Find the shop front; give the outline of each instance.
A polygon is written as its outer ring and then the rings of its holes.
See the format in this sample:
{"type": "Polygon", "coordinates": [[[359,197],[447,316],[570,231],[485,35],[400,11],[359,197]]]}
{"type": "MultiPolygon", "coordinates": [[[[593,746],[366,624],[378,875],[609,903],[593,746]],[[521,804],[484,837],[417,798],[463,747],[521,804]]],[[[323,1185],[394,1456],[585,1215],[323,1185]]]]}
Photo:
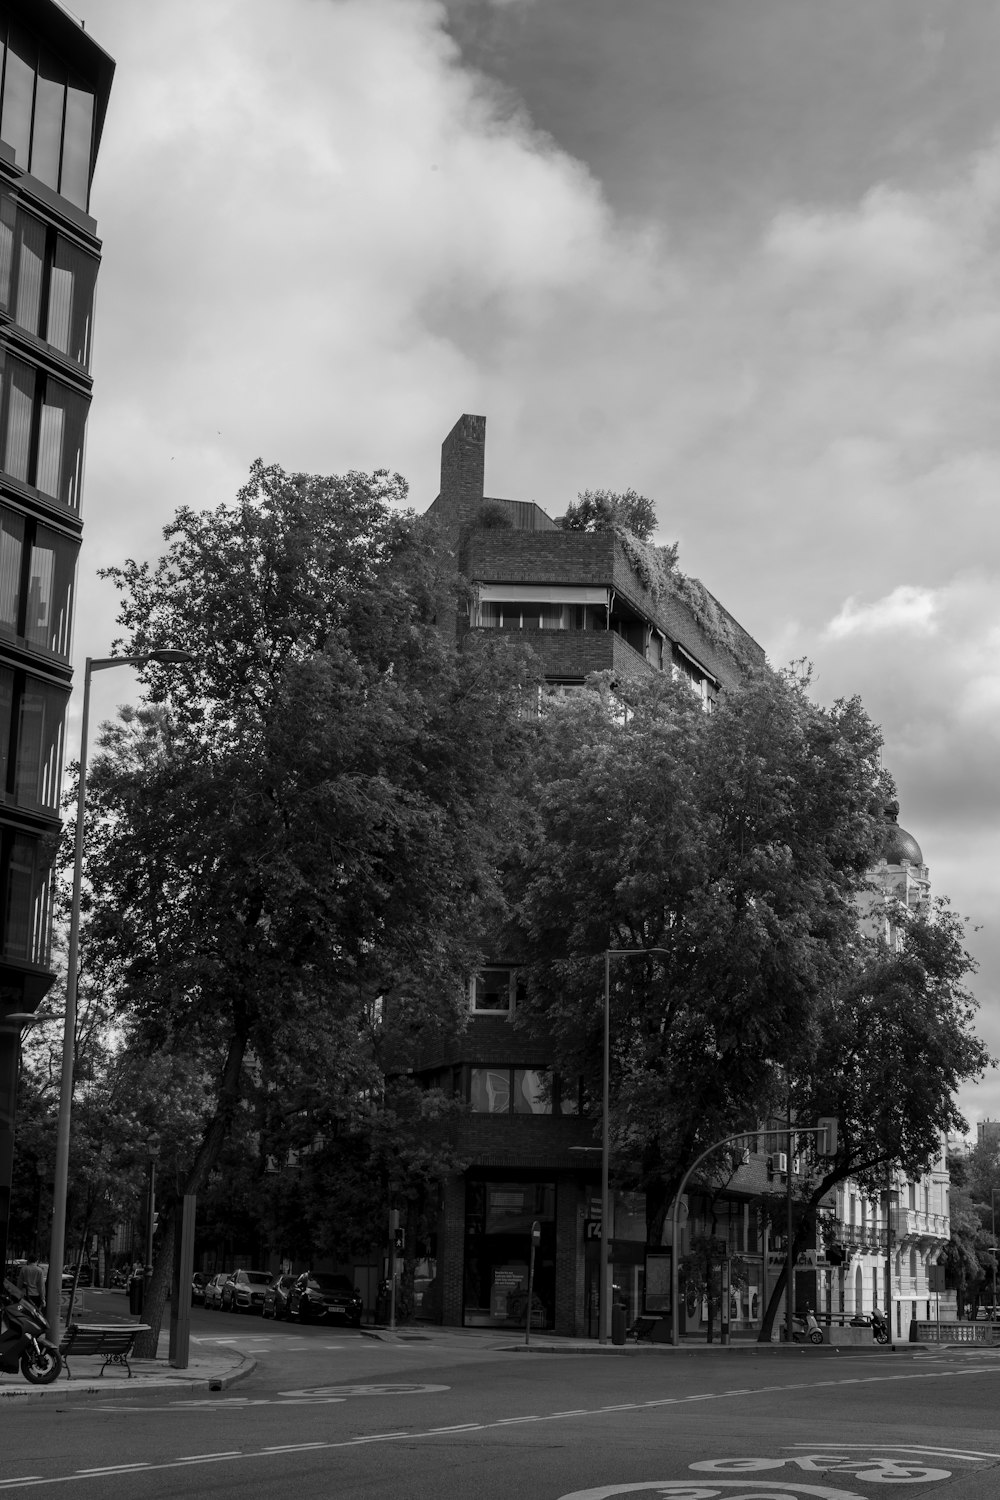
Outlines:
{"type": "Polygon", "coordinates": [[[537,1222],[541,1236],[535,1254],[532,1284],[531,1329],[550,1330],[555,1326],[556,1292],[556,1183],[552,1180],[531,1180],[469,1176],[466,1181],[463,1287],[463,1325],[514,1329],[526,1327],[532,1227],[537,1222]]]}

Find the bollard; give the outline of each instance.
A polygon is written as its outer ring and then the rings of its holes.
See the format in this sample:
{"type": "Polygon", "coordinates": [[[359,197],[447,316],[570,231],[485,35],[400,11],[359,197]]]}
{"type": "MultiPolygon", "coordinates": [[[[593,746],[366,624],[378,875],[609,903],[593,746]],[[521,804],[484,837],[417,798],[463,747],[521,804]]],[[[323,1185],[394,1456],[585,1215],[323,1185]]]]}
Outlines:
{"type": "Polygon", "coordinates": [[[611,1312],[612,1334],[612,1344],[622,1346],[626,1341],[626,1306],[617,1302],[612,1305],[611,1312]]]}

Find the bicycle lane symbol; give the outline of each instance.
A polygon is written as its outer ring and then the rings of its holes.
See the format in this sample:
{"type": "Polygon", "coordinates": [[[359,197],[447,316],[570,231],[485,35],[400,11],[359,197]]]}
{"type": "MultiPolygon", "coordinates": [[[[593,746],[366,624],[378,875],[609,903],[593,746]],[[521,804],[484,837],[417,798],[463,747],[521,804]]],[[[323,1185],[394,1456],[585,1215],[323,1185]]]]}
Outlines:
{"type": "MultiPolygon", "coordinates": [[[[911,1454],[847,1451],[832,1448],[782,1457],[759,1456],[705,1460],[692,1463],[689,1467],[698,1477],[694,1479],[645,1481],[640,1483],[603,1486],[562,1496],[560,1500],[607,1500],[613,1496],[644,1493],[665,1500],[863,1500],[857,1491],[806,1481],[806,1475],[850,1482],[897,1484],[921,1484],[950,1479],[953,1471],[930,1465],[926,1455],[916,1451],[911,1454]],[[782,1469],[794,1471],[778,1478],[759,1479],[754,1476],[782,1469]]],[[[972,1463],[982,1462],[980,1455],[953,1454],[948,1457],[972,1463]]]]}

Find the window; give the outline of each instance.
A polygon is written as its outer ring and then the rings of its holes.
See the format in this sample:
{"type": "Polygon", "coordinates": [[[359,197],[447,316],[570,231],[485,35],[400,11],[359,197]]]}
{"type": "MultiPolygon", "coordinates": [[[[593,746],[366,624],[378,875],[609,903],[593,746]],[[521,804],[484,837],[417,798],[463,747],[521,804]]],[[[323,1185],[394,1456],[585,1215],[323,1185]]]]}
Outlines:
{"type": "Polygon", "coordinates": [[[3,362],[3,399],[0,414],[1,466],[14,477],[25,482],[76,511],[80,502],[87,399],[52,377],[8,354],[0,356],[3,362]]]}
{"type": "Polygon", "coordinates": [[[469,1103],[473,1113],[503,1114],[552,1114],[554,1101],[553,1076],[549,1070],[506,1066],[484,1066],[470,1068],[469,1103]]]}
{"type": "Polygon", "coordinates": [[[11,22],[8,28],[0,19],[0,43],[7,31],[6,63],[3,71],[0,135],[13,148],[16,163],[83,210],[87,209],[94,120],[94,94],[82,80],[69,76],[61,61],[17,23],[11,22]]]}
{"type": "Polygon", "coordinates": [[[0,799],[11,801],[22,807],[57,812],[58,808],[62,765],[65,711],[68,699],[67,691],[18,671],[0,667],[0,799]]]}
{"type": "Polygon", "coordinates": [[[93,311],[98,259],[16,203],[9,194],[0,192],[0,305],[6,307],[20,327],[42,339],[84,369],[89,368],[93,311]]]}
{"type": "Polygon", "coordinates": [[[515,1009],[517,989],[516,970],[506,967],[486,968],[472,980],[470,1006],[474,1013],[508,1015],[515,1009]]]}
{"type": "Polygon", "coordinates": [[[4,506],[0,506],[0,636],[16,639],[38,651],[67,660],[69,655],[72,600],[77,552],[77,542],[4,506]]]}
{"type": "Polygon", "coordinates": [[[2,953],[4,957],[36,964],[45,964],[48,958],[49,882],[49,865],[41,840],[5,830],[0,851],[0,870],[6,871],[6,883],[2,895],[3,926],[2,953]]]}

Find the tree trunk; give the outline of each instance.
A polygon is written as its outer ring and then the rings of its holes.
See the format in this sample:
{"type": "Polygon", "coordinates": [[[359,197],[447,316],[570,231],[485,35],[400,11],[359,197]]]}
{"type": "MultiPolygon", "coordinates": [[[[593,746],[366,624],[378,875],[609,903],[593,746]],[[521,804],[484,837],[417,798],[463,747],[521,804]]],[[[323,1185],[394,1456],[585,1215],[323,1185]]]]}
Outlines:
{"type": "MultiPolygon", "coordinates": [[[[154,1259],[153,1272],[145,1291],[142,1320],[149,1325],[149,1331],[138,1335],[135,1344],[136,1358],[155,1359],[166,1300],[173,1274],[174,1244],[180,1197],[186,1194],[196,1194],[202,1190],[225,1142],[234,1111],[239,1101],[240,1077],[247,1044],[245,1031],[232,1036],[223,1072],[216,1112],[206,1128],[201,1145],[179,1195],[171,1197],[161,1218],[161,1237],[154,1259]]],[[[180,1288],[179,1295],[185,1295],[185,1289],[180,1288]]]]}

